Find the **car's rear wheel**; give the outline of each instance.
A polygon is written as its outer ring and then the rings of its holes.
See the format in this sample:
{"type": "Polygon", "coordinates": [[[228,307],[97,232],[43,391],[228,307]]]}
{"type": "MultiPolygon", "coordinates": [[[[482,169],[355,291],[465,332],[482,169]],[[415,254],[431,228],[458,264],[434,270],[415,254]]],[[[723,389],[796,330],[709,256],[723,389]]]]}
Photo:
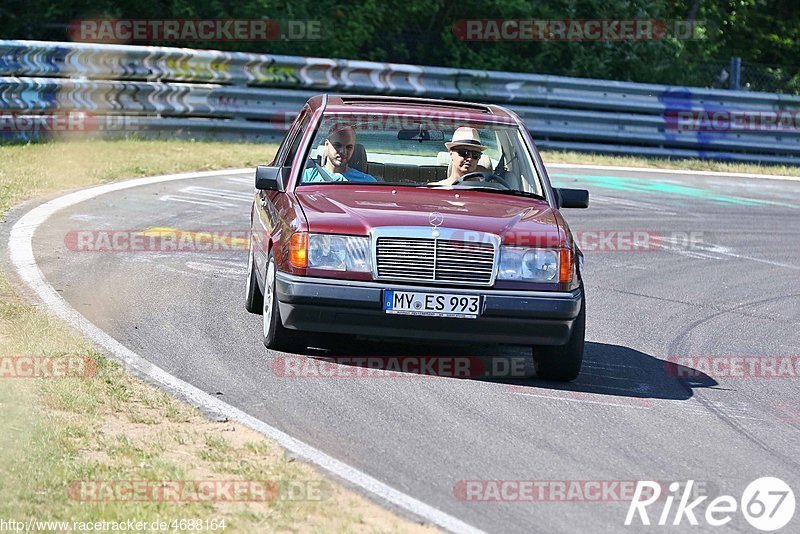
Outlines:
{"type": "Polygon", "coordinates": [[[253,245],[251,239],[249,250],[248,269],[247,274],[245,307],[248,312],[259,314],[263,312],[263,294],[258,285],[257,276],[257,271],[255,263],[253,245]]]}
{"type": "Polygon", "coordinates": [[[585,340],[585,297],[582,302],[581,309],[574,323],[568,343],[564,345],[554,346],[533,346],[533,358],[537,377],[548,380],[561,381],[572,381],[579,375],[582,364],[585,340]]]}
{"type": "Polygon", "coordinates": [[[269,349],[287,351],[294,351],[302,347],[299,334],[284,327],[280,316],[276,291],[276,279],[277,269],[273,252],[270,252],[267,264],[266,274],[264,282],[264,288],[262,312],[263,332],[263,343],[269,349]]]}

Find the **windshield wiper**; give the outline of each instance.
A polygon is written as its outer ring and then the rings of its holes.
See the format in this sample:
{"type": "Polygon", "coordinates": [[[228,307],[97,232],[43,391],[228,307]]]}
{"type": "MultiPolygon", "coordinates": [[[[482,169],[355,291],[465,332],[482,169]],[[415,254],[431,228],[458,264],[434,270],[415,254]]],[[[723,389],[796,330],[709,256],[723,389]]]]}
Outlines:
{"type": "Polygon", "coordinates": [[[467,186],[463,187],[453,186],[454,189],[469,190],[476,190],[518,196],[522,196],[528,198],[533,198],[543,200],[546,198],[535,193],[510,189],[502,189],[486,186],[467,186]]]}

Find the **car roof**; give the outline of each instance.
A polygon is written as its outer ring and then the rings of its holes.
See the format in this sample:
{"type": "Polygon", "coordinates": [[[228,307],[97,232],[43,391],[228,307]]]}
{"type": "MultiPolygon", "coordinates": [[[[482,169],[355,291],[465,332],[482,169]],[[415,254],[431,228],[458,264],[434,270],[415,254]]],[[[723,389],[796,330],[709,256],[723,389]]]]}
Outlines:
{"type": "MultiPolygon", "coordinates": [[[[327,95],[326,112],[347,114],[348,113],[380,114],[391,113],[414,115],[428,115],[434,112],[445,114],[454,113],[459,118],[477,122],[488,121],[509,124],[517,124],[514,116],[506,109],[496,105],[427,98],[405,97],[378,95],[327,95]]],[[[314,109],[321,107],[325,101],[325,95],[319,95],[309,99],[309,105],[314,109]]]]}

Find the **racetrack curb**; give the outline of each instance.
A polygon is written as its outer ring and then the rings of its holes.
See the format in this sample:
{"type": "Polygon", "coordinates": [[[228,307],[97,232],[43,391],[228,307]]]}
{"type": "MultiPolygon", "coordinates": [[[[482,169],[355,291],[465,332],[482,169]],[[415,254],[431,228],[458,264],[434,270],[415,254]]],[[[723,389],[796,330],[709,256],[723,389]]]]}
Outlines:
{"type": "Polygon", "coordinates": [[[177,180],[251,173],[253,169],[240,169],[186,173],[135,179],[97,186],[58,196],[27,211],[14,223],[9,234],[8,245],[11,263],[22,281],[31,289],[50,311],[85,335],[106,354],[124,365],[127,370],[185,400],[207,412],[222,414],[274,440],[285,449],[351,485],[368,493],[371,497],[407,512],[449,531],[477,533],[482,531],[394,488],[257,419],[159,368],[126,347],[92,323],[66,302],[47,281],[36,263],[32,241],[35,231],[51,216],[60,210],[104,194],[150,184],[177,180]]]}

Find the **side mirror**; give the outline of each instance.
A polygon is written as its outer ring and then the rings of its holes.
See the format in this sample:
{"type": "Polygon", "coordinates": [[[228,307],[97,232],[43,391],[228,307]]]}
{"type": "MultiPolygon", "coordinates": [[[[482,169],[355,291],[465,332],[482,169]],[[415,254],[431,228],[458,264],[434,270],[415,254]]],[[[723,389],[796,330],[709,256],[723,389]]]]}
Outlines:
{"type": "Polygon", "coordinates": [[[588,190],[580,189],[556,188],[555,190],[557,202],[559,208],[588,208],[589,202],[589,194],[588,190]]]}
{"type": "Polygon", "coordinates": [[[256,170],[255,181],[255,188],[259,190],[263,190],[284,191],[284,177],[288,168],[284,167],[258,166],[256,170]]]}

